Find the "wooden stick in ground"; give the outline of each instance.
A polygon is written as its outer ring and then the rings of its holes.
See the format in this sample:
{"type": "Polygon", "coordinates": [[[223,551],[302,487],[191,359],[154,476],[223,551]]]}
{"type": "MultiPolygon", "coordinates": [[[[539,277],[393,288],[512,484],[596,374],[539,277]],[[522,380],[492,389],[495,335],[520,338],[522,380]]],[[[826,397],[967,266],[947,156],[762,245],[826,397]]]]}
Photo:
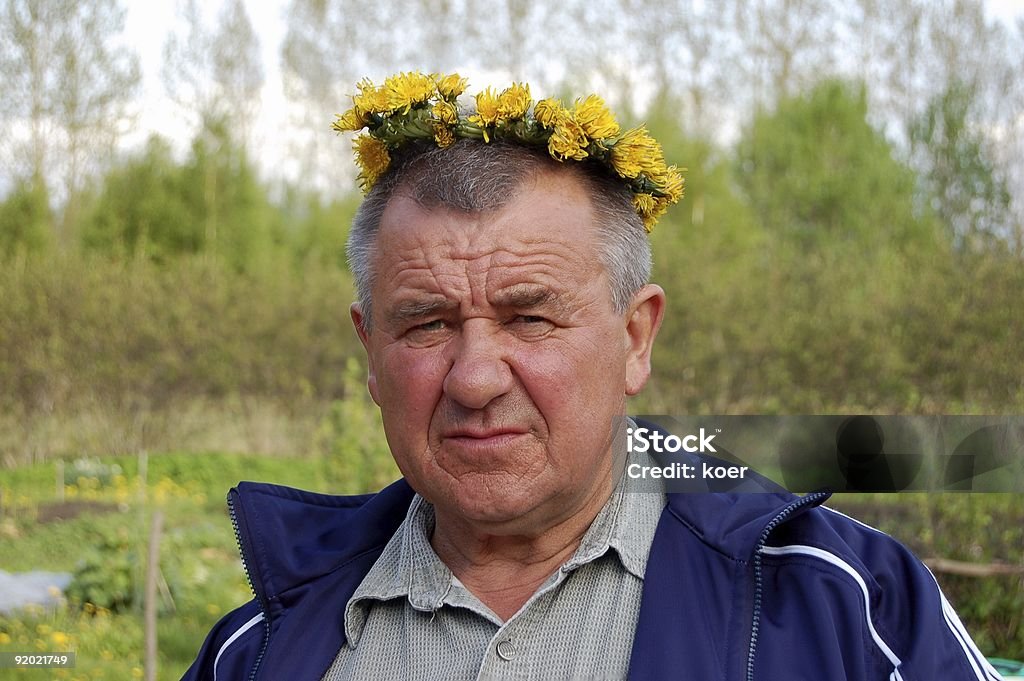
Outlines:
{"type": "Polygon", "coordinates": [[[157,585],[159,573],[159,548],[162,529],[163,515],[161,509],[155,509],[153,513],[149,538],[144,601],[145,653],[145,681],[157,681],[157,585]]]}

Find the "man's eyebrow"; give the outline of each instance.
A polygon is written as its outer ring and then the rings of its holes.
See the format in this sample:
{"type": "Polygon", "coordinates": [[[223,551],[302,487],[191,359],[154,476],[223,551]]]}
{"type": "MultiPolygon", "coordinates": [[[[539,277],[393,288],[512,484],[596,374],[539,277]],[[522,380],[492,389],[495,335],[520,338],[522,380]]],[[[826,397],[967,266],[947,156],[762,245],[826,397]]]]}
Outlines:
{"type": "Polygon", "coordinates": [[[497,292],[492,299],[492,304],[498,307],[526,309],[538,308],[544,306],[552,306],[561,311],[567,311],[571,308],[566,302],[563,296],[548,288],[535,286],[513,286],[497,292]]]}
{"type": "Polygon", "coordinates": [[[388,311],[387,319],[395,324],[423,318],[443,311],[447,311],[457,307],[457,303],[444,298],[437,298],[404,300],[398,303],[388,311]]]}

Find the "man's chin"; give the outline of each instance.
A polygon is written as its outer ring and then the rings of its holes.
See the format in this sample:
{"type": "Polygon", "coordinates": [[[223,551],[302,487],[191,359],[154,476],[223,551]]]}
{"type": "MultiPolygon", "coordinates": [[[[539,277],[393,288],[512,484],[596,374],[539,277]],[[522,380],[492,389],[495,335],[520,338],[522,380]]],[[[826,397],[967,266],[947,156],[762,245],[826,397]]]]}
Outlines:
{"type": "Polygon", "coordinates": [[[544,524],[543,517],[551,514],[544,514],[542,507],[550,504],[552,495],[546,495],[534,486],[515,480],[504,481],[498,484],[493,479],[483,482],[463,481],[433,504],[440,514],[451,514],[464,523],[478,524],[500,533],[516,533],[539,529],[538,524],[544,524]]]}

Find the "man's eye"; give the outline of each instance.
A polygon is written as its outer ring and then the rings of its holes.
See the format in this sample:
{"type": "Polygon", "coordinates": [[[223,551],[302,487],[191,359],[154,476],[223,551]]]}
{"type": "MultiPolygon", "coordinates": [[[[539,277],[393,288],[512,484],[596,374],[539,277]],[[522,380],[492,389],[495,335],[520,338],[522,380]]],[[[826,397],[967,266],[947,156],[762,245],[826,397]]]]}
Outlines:
{"type": "Polygon", "coordinates": [[[544,317],[535,315],[517,315],[511,319],[509,328],[516,334],[524,338],[542,338],[552,331],[554,327],[553,323],[548,319],[544,317]]]}
{"type": "Polygon", "coordinates": [[[413,330],[420,331],[439,331],[444,329],[446,325],[444,321],[445,320],[437,319],[416,326],[413,330]]]}

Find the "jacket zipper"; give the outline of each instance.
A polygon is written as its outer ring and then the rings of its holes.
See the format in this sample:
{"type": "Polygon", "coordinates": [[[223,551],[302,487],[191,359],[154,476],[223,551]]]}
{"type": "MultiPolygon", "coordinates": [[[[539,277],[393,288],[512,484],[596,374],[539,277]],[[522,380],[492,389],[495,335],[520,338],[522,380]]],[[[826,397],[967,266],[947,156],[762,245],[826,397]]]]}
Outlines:
{"type": "Polygon", "coordinates": [[[270,628],[270,623],[268,615],[268,608],[256,590],[248,567],[248,563],[242,542],[241,534],[231,494],[229,493],[227,499],[228,510],[244,572],[250,590],[259,603],[263,614],[264,633],[261,647],[249,676],[249,681],[254,681],[269,642],[270,628]]]}
{"type": "Polygon", "coordinates": [[[759,633],[759,623],[763,593],[762,560],[762,551],[772,531],[781,524],[793,513],[799,509],[815,501],[829,496],[830,492],[816,492],[807,495],[791,503],[780,511],[766,526],[760,536],[754,552],[754,569],[755,589],[750,639],[747,663],[746,681],[754,681],[754,662],[759,633]]]}

